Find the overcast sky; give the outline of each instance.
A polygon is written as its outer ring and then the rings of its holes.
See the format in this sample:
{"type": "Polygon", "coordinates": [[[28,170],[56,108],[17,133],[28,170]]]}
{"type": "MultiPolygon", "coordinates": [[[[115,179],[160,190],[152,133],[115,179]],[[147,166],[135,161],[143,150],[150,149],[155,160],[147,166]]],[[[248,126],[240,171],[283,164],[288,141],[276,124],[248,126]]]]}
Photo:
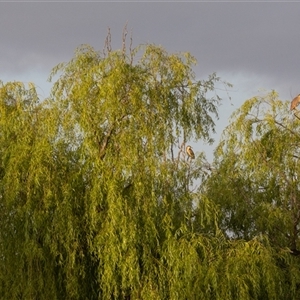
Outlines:
{"type": "Polygon", "coordinates": [[[169,52],[188,51],[199,60],[195,71],[199,79],[205,79],[210,74],[214,72],[235,86],[229,91],[232,101],[228,100],[227,94],[221,91],[224,101],[220,109],[220,119],[218,123],[216,141],[228,122],[228,116],[247,99],[260,93],[258,89],[277,90],[284,101],[300,93],[300,2],[245,1],[191,2],[186,1],[142,2],[131,1],[105,2],[70,2],[33,1],[0,2],[0,79],[4,81],[21,80],[26,82],[33,81],[40,87],[40,93],[46,97],[49,93],[50,84],[46,81],[52,67],[60,62],[69,60],[73,55],[75,48],[81,44],[89,44],[102,51],[108,27],[111,28],[114,49],[122,47],[121,35],[124,26],[128,21],[128,30],[132,30],[134,46],[143,43],[153,43],[163,45],[169,52]]]}

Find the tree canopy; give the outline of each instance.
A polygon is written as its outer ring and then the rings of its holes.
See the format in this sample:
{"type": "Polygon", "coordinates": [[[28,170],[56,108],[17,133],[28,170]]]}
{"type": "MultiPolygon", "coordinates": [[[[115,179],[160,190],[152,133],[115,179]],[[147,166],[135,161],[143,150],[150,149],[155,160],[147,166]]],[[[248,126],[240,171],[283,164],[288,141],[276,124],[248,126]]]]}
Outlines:
{"type": "Polygon", "coordinates": [[[218,117],[217,107],[221,100],[215,92],[215,84],[221,80],[214,73],[205,80],[197,80],[193,70],[196,60],[188,53],[169,54],[163,47],[150,44],[127,50],[124,45],[122,49],[113,52],[108,42],[103,53],[87,45],[80,46],[70,61],[56,66],[50,74],[50,80],[55,79],[50,97],[40,100],[34,84],[25,85],[19,82],[0,83],[0,291],[2,299],[298,299],[300,279],[298,250],[299,242],[298,160],[299,120],[288,118],[286,106],[274,92],[262,99],[256,98],[248,100],[237,112],[216,152],[216,157],[212,167],[207,168],[204,153],[196,153],[196,160],[189,159],[184,150],[188,142],[201,140],[212,142],[211,135],[215,128],[214,119],[218,117]],[[200,183],[200,188],[194,189],[194,183],[200,183]]]}
{"type": "MultiPolygon", "coordinates": [[[[282,271],[287,272],[286,276],[290,281],[288,287],[299,294],[299,282],[300,278],[299,267],[300,242],[299,238],[300,218],[299,186],[298,182],[299,164],[300,123],[297,111],[293,117],[288,112],[289,103],[279,100],[277,92],[273,91],[263,96],[254,97],[246,101],[233,115],[231,124],[224,130],[223,138],[215,152],[215,169],[202,187],[204,192],[219,208],[220,217],[219,227],[228,238],[236,240],[242,239],[248,241],[261,237],[267,239],[268,243],[279,256],[285,252],[290,254],[283,262],[281,257],[279,265],[282,271]]],[[[287,291],[288,298],[294,298],[287,291]]]]}

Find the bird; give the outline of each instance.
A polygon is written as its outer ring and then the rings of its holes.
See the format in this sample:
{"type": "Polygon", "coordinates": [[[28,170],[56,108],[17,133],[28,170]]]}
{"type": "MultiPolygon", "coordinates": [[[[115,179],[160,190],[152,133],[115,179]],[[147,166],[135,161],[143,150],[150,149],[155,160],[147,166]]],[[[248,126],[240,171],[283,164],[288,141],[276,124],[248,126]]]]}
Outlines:
{"type": "Polygon", "coordinates": [[[291,103],[290,109],[291,111],[295,109],[297,110],[296,108],[300,103],[300,94],[294,98],[291,103]]]}
{"type": "Polygon", "coordinates": [[[186,148],[186,152],[188,156],[192,159],[196,158],[195,157],[195,155],[193,151],[191,146],[187,146],[186,148]]]}

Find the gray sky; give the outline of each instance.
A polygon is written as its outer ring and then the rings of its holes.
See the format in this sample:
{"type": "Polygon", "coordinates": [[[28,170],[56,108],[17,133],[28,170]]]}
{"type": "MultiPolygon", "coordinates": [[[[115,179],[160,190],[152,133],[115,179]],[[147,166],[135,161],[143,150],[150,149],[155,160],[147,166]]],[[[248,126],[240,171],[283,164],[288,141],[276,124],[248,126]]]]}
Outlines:
{"type": "Polygon", "coordinates": [[[153,2],[70,2],[28,2],[24,1],[14,2],[0,2],[0,79],[5,81],[18,80],[35,82],[39,86],[42,95],[48,96],[50,85],[46,80],[52,67],[60,62],[70,60],[76,47],[86,42],[99,50],[103,49],[107,28],[111,28],[113,45],[115,49],[122,47],[121,36],[123,27],[128,21],[128,30],[132,29],[134,46],[143,43],[153,43],[163,45],[169,52],[188,51],[199,60],[195,72],[199,78],[204,79],[213,72],[234,85],[233,89],[229,91],[232,101],[228,100],[227,93],[220,91],[225,100],[220,109],[220,119],[218,123],[218,135],[214,136],[218,140],[221,132],[228,123],[228,116],[247,99],[258,94],[261,88],[268,90],[274,89],[279,92],[281,99],[287,100],[300,93],[299,71],[300,67],[300,2],[245,1],[193,2],[153,2]]]}

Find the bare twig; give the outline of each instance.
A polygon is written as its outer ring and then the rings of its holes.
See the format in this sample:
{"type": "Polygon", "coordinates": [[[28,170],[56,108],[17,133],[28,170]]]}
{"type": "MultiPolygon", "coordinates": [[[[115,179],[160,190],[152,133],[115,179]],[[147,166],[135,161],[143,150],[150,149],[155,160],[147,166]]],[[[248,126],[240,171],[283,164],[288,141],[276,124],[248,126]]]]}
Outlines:
{"type": "Polygon", "coordinates": [[[129,47],[130,57],[130,63],[132,66],[133,62],[133,58],[132,43],[133,42],[132,35],[132,31],[131,29],[130,36],[130,43],[129,47]]]}
{"type": "Polygon", "coordinates": [[[296,113],[295,111],[294,116],[300,120],[300,119],[296,113]]]}
{"type": "Polygon", "coordinates": [[[108,54],[109,53],[112,51],[111,44],[111,34],[109,26],[108,28],[108,32],[106,37],[103,51],[104,55],[106,55],[106,50],[108,54]]]}
{"type": "Polygon", "coordinates": [[[126,37],[128,32],[127,31],[127,23],[128,23],[127,21],[123,29],[122,38],[122,52],[124,56],[126,53],[126,37]]]}

